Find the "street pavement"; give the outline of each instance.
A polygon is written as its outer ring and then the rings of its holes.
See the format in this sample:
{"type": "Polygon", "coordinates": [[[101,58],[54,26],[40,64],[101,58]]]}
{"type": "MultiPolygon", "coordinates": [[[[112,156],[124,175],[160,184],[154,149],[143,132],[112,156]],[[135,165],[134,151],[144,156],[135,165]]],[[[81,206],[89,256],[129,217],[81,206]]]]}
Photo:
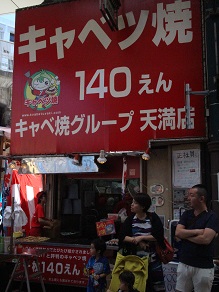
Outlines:
{"type": "MultiPolygon", "coordinates": [[[[66,292],[86,292],[86,288],[82,287],[78,287],[59,285],[45,284],[45,286],[46,292],[61,292],[59,291],[66,292]]],[[[42,288],[40,284],[36,283],[30,283],[30,286],[31,292],[42,292],[42,288]]],[[[19,290],[19,282],[13,282],[12,286],[9,292],[18,292],[19,290]]],[[[27,292],[26,284],[24,284],[21,291],[23,292],[27,292]]]]}

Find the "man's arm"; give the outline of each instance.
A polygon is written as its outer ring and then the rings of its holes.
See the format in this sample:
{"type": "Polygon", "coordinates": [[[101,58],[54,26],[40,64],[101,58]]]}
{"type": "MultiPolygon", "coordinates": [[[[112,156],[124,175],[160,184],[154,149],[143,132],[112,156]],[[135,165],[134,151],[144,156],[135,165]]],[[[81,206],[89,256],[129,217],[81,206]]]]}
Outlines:
{"type": "Polygon", "coordinates": [[[185,226],[181,224],[178,224],[176,228],[175,236],[181,239],[187,239],[191,237],[197,236],[203,234],[204,230],[205,229],[190,229],[192,230],[185,229],[185,226]]]}
{"type": "Polygon", "coordinates": [[[203,234],[202,234],[192,237],[187,238],[187,240],[188,240],[194,243],[199,244],[207,245],[211,243],[211,241],[215,238],[217,234],[214,230],[209,228],[205,228],[203,234]]]}

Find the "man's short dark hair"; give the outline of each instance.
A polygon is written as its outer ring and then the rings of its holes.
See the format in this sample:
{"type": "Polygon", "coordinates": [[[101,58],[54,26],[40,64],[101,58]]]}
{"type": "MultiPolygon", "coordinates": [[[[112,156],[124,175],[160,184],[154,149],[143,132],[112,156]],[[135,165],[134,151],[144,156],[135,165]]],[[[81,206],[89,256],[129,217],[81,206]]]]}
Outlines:
{"type": "Polygon", "coordinates": [[[193,186],[192,189],[197,189],[197,193],[199,197],[204,196],[205,202],[209,201],[208,200],[208,198],[207,187],[203,184],[197,184],[193,186]]]}

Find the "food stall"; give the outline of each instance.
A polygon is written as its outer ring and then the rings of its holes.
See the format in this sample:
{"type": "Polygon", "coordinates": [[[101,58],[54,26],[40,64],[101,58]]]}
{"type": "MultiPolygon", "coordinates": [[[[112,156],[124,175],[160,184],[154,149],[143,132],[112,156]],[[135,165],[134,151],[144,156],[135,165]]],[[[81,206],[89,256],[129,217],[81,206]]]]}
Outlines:
{"type": "MultiPolygon", "coordinates": [[[[55,243],[53,240],[44,237],[40,238],[32,238],[31,236],[21,239],[19,239],[17,244],[23,248],[23,250],[27,249],[36,250],[46,250],[45,254],[38,257],[39,262],[41,271],[43,275],[43,279],[44,283],[69,286],[86,287],[88,278],[84,274],[84,269],[87,262],[90,256],[90,246],[87,242],[87,244],[80,243],[80,240],[75,241],[76,243],[59,243],[56,239],[55,243]]],[[[113,255],[117,248],[112,246],[107,246],[106,256],[111,260],[111,265],[112,263],[113,255]]],[[[35,269],[34,262],[29,268],[32,271],[29,273],[33,273],[35,269]]]]}
{"type": "MultiPolygon", "coordinates": [[[[20,182],[20,193],[16,192],[15,196],[15,200],[22,200],[22,191],[28,187],[22,182],[25,176],[35,176],[42,179],[42,184],[47,192],[46,216],[55,220],[55,224],[53,229],[44,228],[44,233],[42,237],[36,237],[28,236],[30,217],[26,226],[22,226],[24,235],[16,239],[16,251],[32,249],[37,250],[45,250],[46,252],[39,256],[38,259],[43,277],[45,283],[53,284],[79,286],[84,287],[87,283],[87,277],[83,274],[84,267],[88,260],[91,240],[100,236],[106,241],[107,245],[106,255],[109,259],[111,264],[114,263],[116,252],[118,248],[118,242],[115,240],[119,231],[121,220],[117,217],[112,219],[115,207],[122,199],[123,163],[123,157],[108,157],[108,164],[100,166],[94,156],[86,156],[81,158],[81,165],[73,165],[73,158],[61,158],[62,162],[66,166],[60,165],[60,157],[45,159],[42,163],[42,159],[33,158],[29,159],[23,159],[26,163],[25,171],[22,172],[21,164],[15,164],[19,166],[13,170],[13,177],[10,188],[14,190],[16,185],[20,182]],[[54,166],[59,162],[59,168],[54,166]],[[58,173],[62,170],[67,172],[58,173]],[[110,221],[110,225],[105,224],[110,221]]],[[[139,187],[140,168],[139,157],[126,157],[126,165],[127,169],[126,180],[126,186],[139,187]]],[[[26,211],[27,208],[28,202],[24,200],[21,204],[26,211]]],[[[30,273],[34,273],[35,265],[30,265],[30,273]]],[[[31,184],[29,178],[27,183],[31,184]]],[[[29,184],[28,188],[32,188],[29,184]]]]}

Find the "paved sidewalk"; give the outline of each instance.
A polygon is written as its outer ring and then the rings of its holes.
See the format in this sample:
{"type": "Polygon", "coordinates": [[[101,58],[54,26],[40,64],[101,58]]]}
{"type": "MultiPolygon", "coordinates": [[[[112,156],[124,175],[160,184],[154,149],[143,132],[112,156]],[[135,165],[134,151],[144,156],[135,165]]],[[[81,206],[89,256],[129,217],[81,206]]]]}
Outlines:
{"type": "MultiPolygon", "coordinates": [[[[82,287],[65,286],[61,285],[53,285],[45,284],[45,286],[46,292],[61,292],[59,291],[68,292],[86,292],[86,288],[82,287]]],[[[42,290],[41,285],[37,283],[32,283],[31,281],[30,286],[31,292],[41,292],[42,290]]],[[[19,282],[13,282],[10,292],[19,292],[19,282]]],[[[22,288],[22,292],[27,292],[26,285],[25,283],[22,288]]]]}

